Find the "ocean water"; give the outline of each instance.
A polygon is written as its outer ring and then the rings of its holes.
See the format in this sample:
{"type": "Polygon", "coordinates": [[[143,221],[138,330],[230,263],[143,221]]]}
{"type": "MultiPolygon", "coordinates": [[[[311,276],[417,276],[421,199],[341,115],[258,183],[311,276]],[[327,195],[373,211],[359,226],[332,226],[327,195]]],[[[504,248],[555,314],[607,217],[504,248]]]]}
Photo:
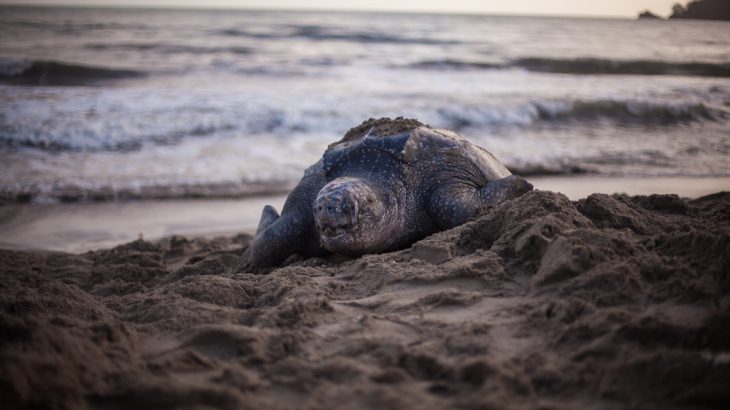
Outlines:
{"type": "Polygon", "coordinates": [[[518,17],[500,16],[307,12],[28,8],[0,8],[0,202],[43,202],[129,198],[228,197],[285,190],[295,184],[305,169],[350,128],[371,117],[414,117],[430,125],[452,129],[490,150],[513,171],[525,175],[582,173],[611,176],[730,177],[730,23],[720,22],[518,17]]]}

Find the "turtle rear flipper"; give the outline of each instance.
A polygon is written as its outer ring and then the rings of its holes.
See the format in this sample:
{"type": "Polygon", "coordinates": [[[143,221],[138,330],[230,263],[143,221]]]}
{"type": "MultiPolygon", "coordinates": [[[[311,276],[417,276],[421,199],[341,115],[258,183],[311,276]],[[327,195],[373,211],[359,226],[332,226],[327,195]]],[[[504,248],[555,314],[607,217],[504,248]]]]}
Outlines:
{"type": "Polygon", "coordinates": [[[494,205],[506,200],[518,197],[533,189],[533,186],[523,178],[517,175],[512,175],[493,181],[492,181],[480,190],[479,195],[482,202],[486,205],[494,205]]]}

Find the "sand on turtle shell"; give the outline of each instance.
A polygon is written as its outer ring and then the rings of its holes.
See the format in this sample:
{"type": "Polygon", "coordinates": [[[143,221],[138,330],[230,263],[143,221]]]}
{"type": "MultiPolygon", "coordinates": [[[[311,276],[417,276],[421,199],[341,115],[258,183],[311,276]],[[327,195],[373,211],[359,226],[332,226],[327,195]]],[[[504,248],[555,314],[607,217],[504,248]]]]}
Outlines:
{"type": "Polygon", "coordinates": [[[198,241],[176,237],[157,243],[137,241],[111,249],[77,255],[0,251],[0,400],[5,408],[136,408],[325,409],[480,408],[495,409],[724,408],[730,400],[730,276],[730,194],[723,193],[690,201],[669,195],[627,197],[595,194],[575,203],[554,192],[534,191],[491,208],[477,220],[427,238],[402,251],[347,260],[321,259],[300,260],[261,276],[247,271],[240,258],[250,236],[198,241]]]}
{"type": "Polygon", "coordinates": [[[377,119],[370,118],[359,125],[350,129],[337,144],[342,142],[346,142],[357,139],[367,134],[377,137],[383,136],[396,135],[409,131],[422,126],[428,126],[415,119],[399,117],[392,119],[385,117],[377,119]]]}

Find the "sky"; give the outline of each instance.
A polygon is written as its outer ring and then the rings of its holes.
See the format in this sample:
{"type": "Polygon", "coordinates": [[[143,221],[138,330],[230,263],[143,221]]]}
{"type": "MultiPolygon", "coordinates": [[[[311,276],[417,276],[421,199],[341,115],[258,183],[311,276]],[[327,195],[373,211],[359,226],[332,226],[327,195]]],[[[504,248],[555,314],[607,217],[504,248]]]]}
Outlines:
{"type": "Polygon", "coordinates": [[[672,4],[679,0],[367,0],[363,1],[347,0],[167,0],[0,0],[0,4],[15,4],[32,5],[39,4],[62,5],[123,6],[221,8],[295,9],[316,10],[320,9],[333,10],[356,10],[469,13],[500,14],[558,15],[635,17],[640,10],[648,9],[662,16],[669,15],[672,4]]]}

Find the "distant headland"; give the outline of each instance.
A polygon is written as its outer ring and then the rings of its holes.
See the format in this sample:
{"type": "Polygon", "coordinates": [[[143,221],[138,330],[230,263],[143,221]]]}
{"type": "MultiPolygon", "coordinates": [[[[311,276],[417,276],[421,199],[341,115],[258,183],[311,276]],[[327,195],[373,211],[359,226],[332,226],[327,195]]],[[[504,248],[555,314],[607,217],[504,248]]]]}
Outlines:
{"type": "MultiPolygon", "coordinates": [[[[719,20],[730,21],[730,2],[726,0],[692,0],[684,6],[676,2],[672,8],[672,12],[668,19],[688,19],[711,20],[719,20]]],[[[648,10],[644,10],[638,16],[639,19],[660,19],[661,17],[648,10]]]]}

